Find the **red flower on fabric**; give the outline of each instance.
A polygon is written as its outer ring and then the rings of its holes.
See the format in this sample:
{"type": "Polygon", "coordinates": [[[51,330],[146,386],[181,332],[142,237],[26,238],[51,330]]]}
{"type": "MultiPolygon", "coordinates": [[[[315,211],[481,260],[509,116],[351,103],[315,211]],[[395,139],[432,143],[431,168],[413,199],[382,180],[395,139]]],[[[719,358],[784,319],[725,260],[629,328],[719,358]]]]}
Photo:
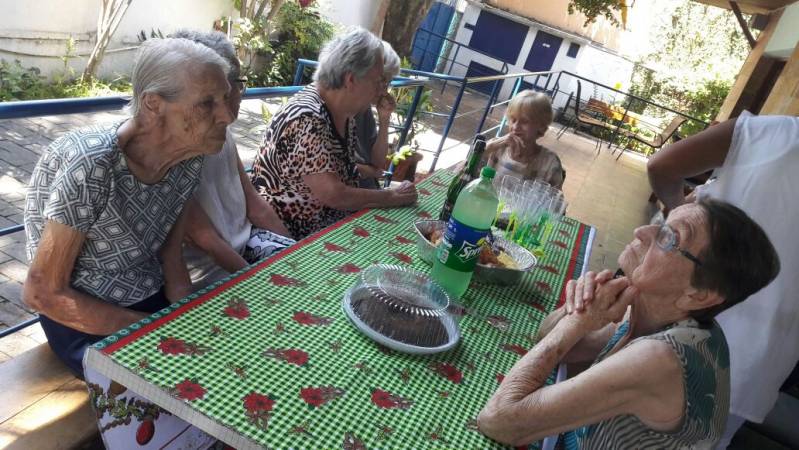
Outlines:
{"type": "Polygon", "coordinates": [[[538,281],[535,283],[537,288],[545,292],[549,293],[552,291],[551,287],[548,282],[542,281],[538,281]]]}
{"type": "Polygon", "coordinates": [[[559,230],[559,233],[564,236],[566,237],[570,237],[570,234],[565,230],[559,230]]]}
{"type": "Polygon", "coordinates": [[[400,409],[408,409],[412,406],[413,402],[409,400],[380,389],[372,389],[371,401],[380,408],[389,409],[397,408],[400,409]]]}
{"type": "Polygon", "coordinates": [[[515,353],[521,356],[524,356],[527,352],[528,350],[521,346],[516,344],[503,344],[501,347],[503,350],[515,353]]]}
{"type": "Polygon", "coordinates": [[[431,195],[431,192],[426,189],[422,188],[421,188],[417,190],[419,194],[427,196],[431,195]]]}
{"type": "Polygon", "coordinates": [[[250,311],[245,301],[241,299],[235,298],[228,301],[228,306],[223,309],[223,314],[229,317],[242,320],[250,316],[250,311]]]}
{"type": "Polygon", "coordinates": [[[551,242],[552,244],[559,247],[563,249],[565,249],[567,248],[567,244],[561,241],[556,240],[551,242]]]}
{"type": "Polygon", "coordinates": [[[410,244],[414,243],[414,241],[403,236],[399,236],[399,235],[395,237],[396,241],[402,244],[410,244]]]}
{"type": "Polygon", "coordinates": [[[188,401],[191,401],[203,398],[207,390],[198,383],[194,381],[189,379],[185,379],[185,380],[177,384],[175,388],[178,397],[188,401]]]}
{"type": "Polygon", "coordinates": [[[430,365],[431,369],[441,376],[457,384],[461,383],[463,379],[462,372],[452,365],[448,363],[442,363],[444,362],[436,363],[435,362],[430,365]]]}
{"type": "Polygon", "coordinates": [[[289,349],[284,352],[286,362],[300,366],[305,365],[308,361],[309,357],[307,353],[301,350],[295,349],[289,349]]]}
{"type": "Polygon", "coordinates": [[[541,270],[542,269],[553,274],[557,275],[559,274],[558,269],[551,265],[544,265],[546,266],[541,266],[541,270]]]}
{"type": "Polygon", "coordinates": [[[255,414],[259,412],[270,411],[274,408],[275,401],[267,395],[260,394],[253,391],[242,398],[243,399],[244,408],[251,414],[255,414]]]}
{"type": "Polygon", "coordinates": [[[417,213],[417,216],[424,219],[429,219],[432,217],[431,214],[426,211],[421,211],[417,213]]]}
{"type": "Polygon", "coordinates": [[[356,273],[360,272],[361,269],[356,265],[351,263],[345,263],[345,264],[341,266],[336,269],[336,272],[344,274],[352,273],[356,273]]]}
{"type": "Polygon", "coordinates": [[[391,253],[391,255],[401,262],[408,264],[412,264],[413,260],[410,256],[404,253],[398,252],[393,252],[395,253],[391,253]]]}
{"type": "Polygon", "coordinates": [[[310,325],[314,323],[314,320],[312,315],[306,312],[300,311],[296,311],[293,316],[292,319],[298,323],[305,325],[310,325]]]}
{"type": "Polygon", "coordinates": [[[394,224],[398,223],[394,220],[380,215],[375,215],[374,218],[377,222],[389,224],[394,224]]]}
{"type": "Polygon", "coordinates": [[[365,229],[361,227],[355,227],[352,233],[360,237],[365,238],[370,236],[370,233],[365,229]]]}
{"type": "Polygon", "coordinates": [[[318,407],[325,403],[325,399],[320,388],[313,388],[309,387],[307,388],[302,388],[300,392],[300,396],[305,402],[314,407],[318,407]]]}
{"type": "Polygon", "coordinates": [[[349,250],[348,249],[339,245],[333,243],[327,242],[324,245],[325,250],[332,252],[346,252],[349,250]]]}
{"type": "Polygon", "coordinates": [[[300,280],[278,274],[270,274],[270,282],[277,286],[304,286],[307,284],[300,280]]]}
{"type": "Polygon", "coordinates": [[[184,354],[187,350],[185,341],[176,338],[170,337],[165,338],[161,338],[161,340],[157,347],[159,350],[165,354],[173,355],[184,354]]]}

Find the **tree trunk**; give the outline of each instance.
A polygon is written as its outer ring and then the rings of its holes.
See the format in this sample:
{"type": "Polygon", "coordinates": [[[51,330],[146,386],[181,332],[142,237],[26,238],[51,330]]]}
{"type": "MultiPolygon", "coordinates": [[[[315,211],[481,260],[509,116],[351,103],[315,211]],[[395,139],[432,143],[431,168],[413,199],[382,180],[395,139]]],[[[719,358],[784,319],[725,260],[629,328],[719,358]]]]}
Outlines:
{"type": "Polygon", "coordinates": [[[428,12],[433,0],[402,0],[398,1],[391,1],[385,18],[385,22],[383,28],[383,38],[392,45],[395,50],[402,57],[409,58],[412,51],[411,47],[413,42],[416,30],[428,12]]]}
{"type": "Polygon", "coordinates": [[[101,6],[98,22],[97,35],[97,39],[81,78],[81,82],[87,82],[94,78],[96,73],[97,68],[101,62],[107,47],[113,34],[117,28],[132,0],[103,0],[101,6]]]}
{"type": "Polygon", "coordinates": [[[391,0],[378,0],[379,2],[378,9],[370,27],[370,31],[377,36],[381,38],[384,24],[391,0]]]}

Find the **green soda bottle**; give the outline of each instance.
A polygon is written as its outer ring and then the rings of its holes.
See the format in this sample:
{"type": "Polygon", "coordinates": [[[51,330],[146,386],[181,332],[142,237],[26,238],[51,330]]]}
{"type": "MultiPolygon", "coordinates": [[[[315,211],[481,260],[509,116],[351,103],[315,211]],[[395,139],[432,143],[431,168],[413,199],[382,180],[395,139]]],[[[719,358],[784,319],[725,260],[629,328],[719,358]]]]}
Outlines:
{"type": "Polygon", "coordinates": [[[448,188],[446,200],[439,215],[439,220],[444,221],[449,221],[456,200],[459,194],[466,185],[478,177],[478,166],[484,153],[486,145],[486,137],[483,135],[477,135],[474,140],[473,144],[467,157],[467,162],[461,173],[456,176],[451,182],[448,188]]]}
{"type": "Polygon", "coordinates": [[[498,203],[498,196],[492,182],[496,170],[487,166],[482,169],[480,178],[471,182],[460,192],[449,220],[443,242],[438,248],[431,276],[454,298],[459,298],[466,292],[483,243],[490,229],[498,203]]]}

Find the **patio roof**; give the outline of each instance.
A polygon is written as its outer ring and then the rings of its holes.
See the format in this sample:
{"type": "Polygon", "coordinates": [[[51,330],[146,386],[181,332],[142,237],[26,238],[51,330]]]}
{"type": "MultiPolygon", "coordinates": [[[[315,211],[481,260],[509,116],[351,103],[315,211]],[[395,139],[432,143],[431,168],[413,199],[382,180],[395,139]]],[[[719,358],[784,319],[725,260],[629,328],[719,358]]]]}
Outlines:
{"type": "MultiPolygon", "coordinates": [[[[739,0],[737,2],[742,12],[748,14],[767,14],[771,12],[785,7],[796,2],[798,0],[739,0]]],[[[718,7],[728,9],[732,9],[729,0],[693,0],[696,2],[718,7]]]]}

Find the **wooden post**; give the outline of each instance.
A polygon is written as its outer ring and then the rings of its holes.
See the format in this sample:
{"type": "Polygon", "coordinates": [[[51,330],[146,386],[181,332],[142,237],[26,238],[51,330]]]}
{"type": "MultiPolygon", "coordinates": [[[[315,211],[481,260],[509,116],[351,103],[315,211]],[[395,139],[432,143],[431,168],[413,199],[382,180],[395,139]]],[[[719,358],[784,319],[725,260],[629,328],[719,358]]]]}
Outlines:
{"type": "Polygon", "coordinates": [[[761,109],[760,114],[765,115],[784,115],[799,116],[799,43],[794,50],[773,87],[765,103],[761,109]]]}
{"type": "Polygon", "coordinates": [[[762,78],[758,74],[768,69],[770,65],[764,53],[782,14],[782,10],[771,13],[768,24],[758,37],[756,46],[751,50],[742,67],[729,93],[723,103],[716,118],[717,121],[723,121],[738,115],[742,109],[747,109],[747,103],[752,102],[752,93],[759,91],[761,86],[756,81],[762,78]]]}

